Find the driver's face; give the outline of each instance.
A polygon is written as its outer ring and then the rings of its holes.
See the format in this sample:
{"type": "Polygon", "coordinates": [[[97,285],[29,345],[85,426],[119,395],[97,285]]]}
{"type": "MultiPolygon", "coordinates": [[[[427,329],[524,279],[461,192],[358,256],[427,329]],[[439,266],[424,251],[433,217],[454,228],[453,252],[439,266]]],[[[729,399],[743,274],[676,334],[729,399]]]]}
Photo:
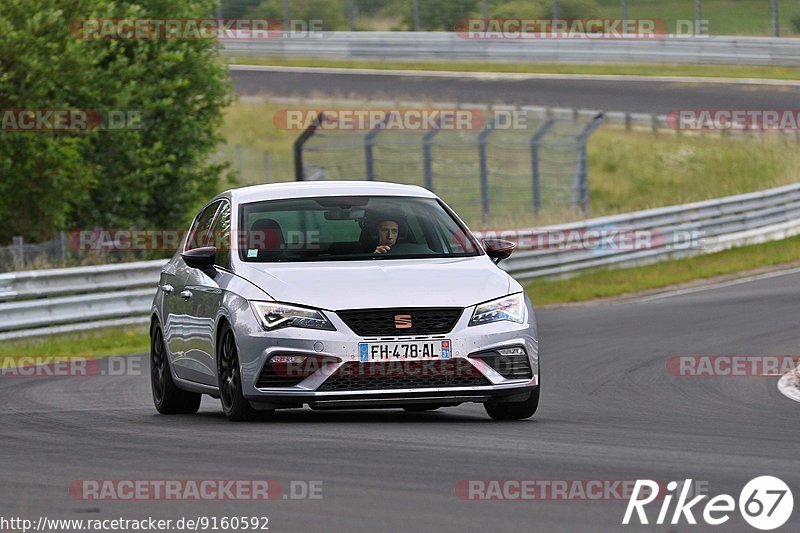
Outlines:
{"type": "Polygon", "coordinates": [[[379,234],[380,245],[386,245],[393,246],[396,242],[398,235],[399,227],[397,223],[392,221],[382,221],[378,227],[378,236],[379,234]]]}

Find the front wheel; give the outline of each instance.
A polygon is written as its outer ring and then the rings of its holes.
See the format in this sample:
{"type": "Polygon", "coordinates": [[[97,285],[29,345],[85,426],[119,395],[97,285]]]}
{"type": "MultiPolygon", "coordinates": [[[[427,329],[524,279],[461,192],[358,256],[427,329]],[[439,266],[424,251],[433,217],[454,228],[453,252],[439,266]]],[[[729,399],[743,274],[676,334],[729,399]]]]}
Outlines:
{"type": "Polygon", "coordinates": [[[219,339],[217,352],[218,356],[218,366],[219,386],[221,403],[224,414],[232,421],[254,420],[264,413],[253,408],[247,400],[243,397],[241,375],[237,348],[233,332],[230,326],[226,324],[222,329],[219,339]]]}
{"type": "Polygon", "coordinates": [[[484,406],[487,413],[493,420],[516,420],[530,418],[535,414],[538,408],[540,394],[538,386],[531,392],[530,396],[527,400],[520,402],[498,402],[490,401],[485,403],[484,406]]]}
{"type": "Polygon", "coordinates": [[[201,401],[201,394],[189,392],[178,388],[172,379],[162,329],[159,323],[154,323],[151,329],[150,372],[152,393],[155,406],[160,414],[192,414],[198,411],[201,401]]]}

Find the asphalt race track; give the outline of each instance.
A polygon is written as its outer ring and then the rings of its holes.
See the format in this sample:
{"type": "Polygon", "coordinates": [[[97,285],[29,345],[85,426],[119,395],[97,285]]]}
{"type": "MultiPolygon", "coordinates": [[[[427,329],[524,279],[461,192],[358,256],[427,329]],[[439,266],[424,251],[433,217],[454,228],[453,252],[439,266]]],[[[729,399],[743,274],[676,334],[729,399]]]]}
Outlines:
{"type": "MultiPolygon", "coordinates": [[[[492,423],[479,405],[470,405],[414,415],[396,410],[335,412],[283,411],[270,421],[231,423],[223,418],[217,401],[205,397],[199,415],[159,417],[152,406],[146,364],[138,376],[0,378],[1,424],[3,455],[0,495],[7,516],[63,518],[172,518],[206,516],[269,516],[270,531],[454,531],[615,531],[622,530],[703,531],[707,526],[620,527],[626,501],[463,501],[454,492],[459,479],[627,480],[645,478],[667,481],[689,478],[708,482],[709,493],[738,495],[746,482],[760,475],[777,475],[796,491],[800,488],[800,405],[779,394],[775,377],[674,377],[665,371],[668,356],[686,354],[797,354],[800,343],[797,308],[800,300],[800,273],[650,301],[544,310],[539,313],[544,380],[541,411],[530,421],[492,423]],[[309,500],[179,502],[171,501],[85,501],[69,497],[69,484],[80,479],[276,479],[285,487],[291,480],[322,480],[323,499],[309,500]]],[[[736,512],[730,522],[716,531],[753,531],[736,512]]],[[[798,531],[800,513],[797,509],[785,529],[798,531]]]]}
{"type": "Polygon", "coordinates": [[[648,81],[623,79],[595,80],[565,78],[533,79],[460,78],[417,75],[394,75],[369,73],[324,73],[305,71],[237,70],[231,69],[230,73],[236,93],[240,95],[267,95],[285,97],[329,97],[353,99],[396,99],[416,101],[483,103],[498,103],[522,105],[537,105],[646,113],[667,113],[674,109],[794,109],[800,99],[800,85],[763,85],[727,83],[669,82],[657,80],[648,81]]]}

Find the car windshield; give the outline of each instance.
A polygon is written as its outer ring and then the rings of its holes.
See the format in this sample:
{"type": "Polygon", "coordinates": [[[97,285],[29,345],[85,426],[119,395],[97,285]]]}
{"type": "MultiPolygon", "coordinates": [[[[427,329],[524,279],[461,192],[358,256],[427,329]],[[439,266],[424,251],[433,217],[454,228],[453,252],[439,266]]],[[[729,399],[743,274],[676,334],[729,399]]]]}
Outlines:
{"type": "Polygon", "coordinates": [[[481,251],[473,236],[459,223],[437,199],[412,197],[366,196],[349,197],[327,197],[275,200],[243,204],[240,208],[239,254],[242,260],[248,262],[312,261],[462,257],[480,255],[481,251]]]}

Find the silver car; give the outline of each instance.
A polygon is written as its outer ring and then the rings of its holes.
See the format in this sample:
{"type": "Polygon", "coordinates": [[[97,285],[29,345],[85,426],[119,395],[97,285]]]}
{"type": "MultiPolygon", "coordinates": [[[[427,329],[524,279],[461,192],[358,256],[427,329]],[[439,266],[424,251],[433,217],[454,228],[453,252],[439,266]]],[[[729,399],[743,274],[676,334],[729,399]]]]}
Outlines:
{"type": "Polygon", "coordinates": [[[160,413],[196,413],[203,393],[220,398],[224,414],[232,420],[250,419],[281,408],[310,407],[314,409],[387,408],[424,411],[471,402],[482,402],[491,419],[526,419],[535,413],[539,400],[538,338],[533,307],[520,285],[496,264],[510,255],[514,243],[500,240],[478,241],[452,210],[432,192],[416,186],[374,182],[327,181],[273,184],[229,190],[216,197],[197,215],[177,254],[163,268],[151,316],[151,382],[155,406],[160,413]]]}

